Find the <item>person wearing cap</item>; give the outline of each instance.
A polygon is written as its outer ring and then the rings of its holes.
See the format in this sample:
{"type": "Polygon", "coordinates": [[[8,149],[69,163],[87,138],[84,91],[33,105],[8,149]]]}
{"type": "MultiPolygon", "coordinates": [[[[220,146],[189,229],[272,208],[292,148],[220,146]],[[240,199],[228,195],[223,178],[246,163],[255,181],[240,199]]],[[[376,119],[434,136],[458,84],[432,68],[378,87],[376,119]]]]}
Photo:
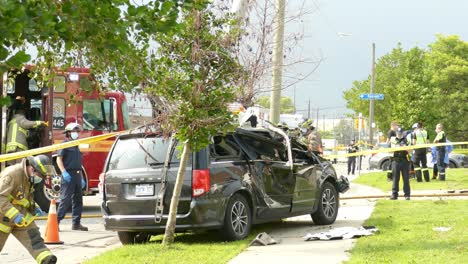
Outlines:
{"type": "MultiPolygon", "coordinates": [[[[8,123],[8,128],[6,149],[6,153],[13,153],[28,150],[28,146],[27,139],[29,135],[28,129],[35,128],[41,126],[48,126],[48,123],[43,121],[31,121],[26,118],[25,115],[24,103],[25,101],[24,97],[17,96],[15,100],[12,107],[14,114],[12,118],[8,123]]],[[[12,160],[7,162],[8,165],[12,165],[22,160],[12,160]]]]}
{"type": "MultiPolygon", "coordinates": [[[[422,178],[424,175],[424,181],[429,182],[430,180],[429,171],[427,167],[427,148],[418,148],[414,150],[414,161],[413,163],[417,181],[422,183],[422,178]]],[[[424,129],[422,122],[417,123],[413,124],[414,131],[412,135],[412,144],[418,146],[416,145],[420,145],[427,144],[429,141],[428,132],[424,129]]]]}
{"type": "MultiPolygon", "coordinates": [[[[441,181],[445,181],[446,175],[446,174],[445,170],[446,166],[444,161],[446,153],[446,147],[444,146],[438,146],[436,147],[437,159],[437,167],[439,175],[439,180],[441,181]]],[[[443,125],[439,123],[439,124],[436,125],[436,129],[435,131],[437,134],[433,142],[434,143],[446,143],[447,139],[445,132],[443,130],[443,125]]]]}
{"type": "MultiPolygon", "coordinates": [[[[407,150],[401,150],[399,151],[394,151],[392,161],[392,172],[393,178],[392,195],[390,199],[393,200],[399,199],[398,198],[400,175],[403,179],[403,187],[404,195],[406,200],[410,200],[410,194],[409,171],[409,156],[407,150]]],[[[403,134],[403,129],[399,127],[396,131],[396,136],[391,138],[391,147],[394,148],[401,147],[410,145],[407,139],[403,134]]]]}
{"type": "Polygon", "coordinates": [[[45,245],[38,228],[34,221],[35,217],[45,214],[34,201],[33,185],[40,182],[54,171],[50,163],[50,159],[45,155],[39,155],[37,156],[32,156],[22,159],[20,163],[10,166],[1,172],[0,178],[0,252],[1,252],[9,235],[12,234],[28,251],[38,264],[52,264],[57,262],[57,258],[45,245]]]}
{"type": "MultiPolygon", "coordinates": [[[[84,231],[88,231],[87,227],[81,225],[81,218],[83,207],[83,194],[82,190],[86,184],[82,174],[82,154],[77,146],[67,148],[57,151],[57,164],[62,174],[62,183],[61,200],[57,212],[57,218],[60,225],[60,222],[65,216],[71,205],[72,208],[72,230],[84,231]]],[[[65,142],[67,142],[78,139],[81,126],[76,123],[68,123],[64,132],[66,136],[65,142]]]]}

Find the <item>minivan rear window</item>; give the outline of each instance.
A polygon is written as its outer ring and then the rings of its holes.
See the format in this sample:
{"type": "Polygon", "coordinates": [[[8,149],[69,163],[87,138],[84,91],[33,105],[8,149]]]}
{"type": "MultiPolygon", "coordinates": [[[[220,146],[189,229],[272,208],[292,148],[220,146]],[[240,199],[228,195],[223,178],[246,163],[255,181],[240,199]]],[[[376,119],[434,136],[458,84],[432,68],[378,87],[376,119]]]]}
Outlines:
{"type": "MultiPolygon", "coordinates": [[[[123,138],[119,139],[114,148],[110,158],[108,170],[115,170],[139,168],[152,167],[163,167],[165,160],[167,151],[171,143],[170,139],[166,139],[159,137],[150,137],[140,138],[134,137],[136,138],[123,138]]],[[[179,163],[177,148],[171,158],[171,163],[179,163]]]]}

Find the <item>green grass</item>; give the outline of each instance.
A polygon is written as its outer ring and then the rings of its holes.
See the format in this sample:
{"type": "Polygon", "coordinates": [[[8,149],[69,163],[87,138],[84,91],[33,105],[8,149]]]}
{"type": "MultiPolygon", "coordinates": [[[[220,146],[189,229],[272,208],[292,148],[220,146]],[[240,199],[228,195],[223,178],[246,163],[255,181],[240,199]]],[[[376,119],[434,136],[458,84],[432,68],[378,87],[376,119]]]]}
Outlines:
{"type": "Polygon", "coordinates": [[[266,224],[254,227],[251,232],[251,235],[244,240],[231,242],[225,242],[219,237],[219,232],[215,231],[196,233],[182,233],[176,234],[175,243],[167,248],[161,247],[162,235],[152,237],[150,243],[138,245],[128,245],[107,252],[84,263],[87,264],[108,263],[119,264],[136,263],[141,264],[145,263],[149,264],[156,263],[199,264],[217,264],[226,263],[237,255],[246,248],[258,233],[267,231],[281,226],[288,223],[278,222],[276,223],[266,224]]]}
{"type": "Polygon", "coordinates": [[[457,263],[467,263],[468,257],[468,213],[467,209],[468,201],[464,200],[410,201],[401,200],[395,201],[379,200],[371,217],[366,221],[365,225],[375,226],[381,231],[373,236],[358,239],[356,246],[351,251],[351,257],[348,263],[457,263]],[[445,232],[433,231],[433,227],[450,227],[451,231],[445,232]]]}
{"type": "MultiPolygon", "coordinates": [[[[431,173],[431,182],[418,182],[414,179],[410,179],[410,186],[412,190],[453,190],[468,189],[468,168],[460,168],[458,169],[447,169],[446,174],[446,181],[442,182],[437,180],[432,180],[432,170],[431,173]]],[[[367,185],[380,189],[383,191],[391,191],[392,186],[392,182],[387,182],[386,172],[372,172],[374,173],[363,174],[352,182],[367,185]]],[[[400,180],[400,185],[402,188],[402,180],[400,180]]]]}
{"type": "Polygon", "coordinates": [[[468,149],[453,149],[452,153],[461,154],[463,154],[468,155],[468,149]]]}

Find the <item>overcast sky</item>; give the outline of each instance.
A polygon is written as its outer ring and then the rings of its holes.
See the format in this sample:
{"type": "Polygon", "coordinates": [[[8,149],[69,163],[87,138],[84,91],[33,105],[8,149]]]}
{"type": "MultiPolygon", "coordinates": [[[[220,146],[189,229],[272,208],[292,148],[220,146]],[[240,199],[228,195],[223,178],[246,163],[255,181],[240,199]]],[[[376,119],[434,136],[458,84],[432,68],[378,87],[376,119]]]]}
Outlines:
{"type": "MultiPolygon", "coordinates": [[[[322,111],[329,117],[345,112],[345,102],[342,98],[342,92],[351,87],[352,81],[366,79],[370,73],[371,61],[371,43],[376,42],[376,58],[390,52],[400,41],[405,49],[416,46],[425,47],[435,40],[435,34],[458,34],[464,41],[468,40],[468,1],[460,0],[398,0],[386,1],[364,0],[306,0],[307,7],[316,10],[304,18],[305,37],[303,44],[303,56],[315,58],[321,56],[325,59],[316,72],[305,81],[296,85],[296,101],[297,109],[307,109],[307,103],[310,98],[312,107],[327,108],[334,108],[322,111]],[[341,32],[350,36],[340,36],[341,32]]],[[[289,0],[287,8],[291,10],[300,0],[289,0]]],[[[293,97],[293,88],[289,88],[283,94],[293,97]]],[[[303,68],[305,72],[313,66],[305,65],[303,68]]],[[[297,30],[294,25],[290,25],[288,30],[297,30]]]]}

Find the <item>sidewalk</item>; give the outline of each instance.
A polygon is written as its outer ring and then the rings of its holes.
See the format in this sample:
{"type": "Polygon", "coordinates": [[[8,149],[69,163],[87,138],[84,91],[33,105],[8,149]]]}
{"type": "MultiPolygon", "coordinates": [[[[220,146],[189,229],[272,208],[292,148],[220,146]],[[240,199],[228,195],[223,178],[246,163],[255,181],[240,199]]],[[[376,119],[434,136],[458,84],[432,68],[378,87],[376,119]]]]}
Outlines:
{"type": "MultiPolygon", "coordinates": [[[[280,241],[278,245],[264,246],[253,246],[248,248],[228,263],[233,264],[258,263],[278,264],[291,263],[311,263],[319,260],[321,264],[334,263],[341,263],[349,258],[348,252],[353,246],[356,240],[351,239],[347,240],[315,241],[304,241],[303,237],[308,233],[315,233],[324,231],[338,227],[360,227],[371,214],[374,208],[375,200],[362,200],[349,200],[341,201],[338,216],[336,222],[330,226],[317,226],[313,224],[310,215],[296,217],[286,219],[285,227],[273,230],[269,233],[273,238],[280,241]]],[[[384,194],[380,190],[367,186],[351,183],[351,189],[341,197],[346,197],[362,195],[380,195],[384,194]]],[[[351,180],[356,177],[350,177],[351,180]]]]}

